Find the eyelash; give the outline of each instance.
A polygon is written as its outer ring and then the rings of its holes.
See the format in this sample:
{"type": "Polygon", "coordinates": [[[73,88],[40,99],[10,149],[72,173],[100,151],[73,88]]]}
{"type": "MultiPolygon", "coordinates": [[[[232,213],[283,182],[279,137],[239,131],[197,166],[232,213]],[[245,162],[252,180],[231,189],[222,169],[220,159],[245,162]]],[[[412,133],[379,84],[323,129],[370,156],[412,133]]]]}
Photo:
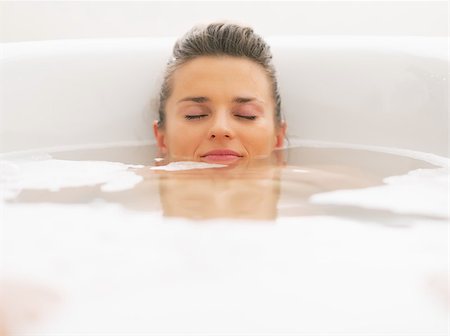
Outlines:
{"type": "Polygon", "coordinates": [[[250,116],[236,115],[237,116],[241,118],[243,118],[249,120],[255,120],[256,118],[256,116],[250,116]]]}
{"type": "MultiPolygon", "coordinates": [[[[184,117],[188,120],[191,120],[200,119],[207,116],[206,114],[202,115],[187,115],[184,117]]],[[[248,120],[254,120],[258,117],[254,116],[250,116],[238,115],[234,115],[240,118],[242,118],[248,120]]]]}
{"type": "Polygon", "coordinates": [[[186,115],[185,118],[189,120],[198,119],[200,119],[208,115],[186,115]]]}

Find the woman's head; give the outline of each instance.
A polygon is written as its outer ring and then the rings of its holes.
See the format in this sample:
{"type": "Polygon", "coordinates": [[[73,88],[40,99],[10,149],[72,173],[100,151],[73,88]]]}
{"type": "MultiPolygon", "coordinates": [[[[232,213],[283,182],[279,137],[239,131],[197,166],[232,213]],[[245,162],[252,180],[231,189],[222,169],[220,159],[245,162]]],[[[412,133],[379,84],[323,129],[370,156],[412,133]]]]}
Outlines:
{"type": "Polygon", "coordinates": [[[225,163],[231,163],[244,158],[255,158],[268,156],[274,148],[282,146],[286,126],[281,116],[278,86],[269,46],[250,28],[233,24],[217,23],[204,26],[196,26],[176,43],[173,50],[173,57],[169,60],[160,94],[159,120],[154,122],[154,130],[159,148],[173,160],[188,160],[225,163]]]}

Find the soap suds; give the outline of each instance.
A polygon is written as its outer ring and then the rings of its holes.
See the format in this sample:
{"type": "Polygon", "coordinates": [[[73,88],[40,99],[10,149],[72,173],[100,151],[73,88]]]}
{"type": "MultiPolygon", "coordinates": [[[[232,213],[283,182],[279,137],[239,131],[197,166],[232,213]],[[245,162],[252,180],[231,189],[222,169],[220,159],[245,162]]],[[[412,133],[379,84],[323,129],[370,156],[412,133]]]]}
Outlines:
{"type": "Polygon", "coordinates": [[[310,201],[315,204],[357,206],[365,208],[388,210],[397,213],[404,213],[430,216],[449,217],[449,172],[448,168],[440,168],[438,169],[420,169],[412,171],[405,175],[388,177],[383,180],[386,184],[381,186],[351,190],[341,190],[316,194],[311,197],[310,201]]]}
{"type": "Polygon", "coordinates": [[[74,161],[40,158],[37,160],[0,161],[0,199],[6,200],[15,198],[19,194],[21,190],[28,189],[57,191],[63,188],[73,187],[92,186],[102,184],[102,191],[118,191],[132,188],[143,179],[142,177],[127,169],[132,168],[139,168],[144,167],[139,165],[129,165],[117,162],[95,161],[74,161]]]}
{"type": "Polygon", "coordinates": [[[131,189],[137,184],[143,180],[143,177],[135,174],[128,171],[124,171],[116,174],[116,176],[101,186],[101,191],[106,192],[113,192],[126,190],[131,189]]]}
{"type": "Polygon", "coordinates": [[[175,171],[198,169],[219,168],[226,167],[226,165],[220,164],[212,164],[201,162],[183,161],[179,161],[181,162],[172,162],[168,164],[163,166],[158,166],[152,167],[149,169],[154,170],[175,171]]]}

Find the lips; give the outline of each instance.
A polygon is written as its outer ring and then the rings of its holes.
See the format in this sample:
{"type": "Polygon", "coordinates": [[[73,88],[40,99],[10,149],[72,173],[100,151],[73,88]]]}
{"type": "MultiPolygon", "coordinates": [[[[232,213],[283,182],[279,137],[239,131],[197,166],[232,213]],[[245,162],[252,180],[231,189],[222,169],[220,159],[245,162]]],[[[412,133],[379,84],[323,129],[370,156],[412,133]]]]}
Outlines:
{"type": "Polygon", "coordinates": [[[201,156],[202,161],[208,162],[211,163],[222,163],[226,164],[234,162],[240,159],[243,156],[238,153],[234,151],[227,149],[216,149],[218,150],[213,150],[208,152],[201,156]]]}

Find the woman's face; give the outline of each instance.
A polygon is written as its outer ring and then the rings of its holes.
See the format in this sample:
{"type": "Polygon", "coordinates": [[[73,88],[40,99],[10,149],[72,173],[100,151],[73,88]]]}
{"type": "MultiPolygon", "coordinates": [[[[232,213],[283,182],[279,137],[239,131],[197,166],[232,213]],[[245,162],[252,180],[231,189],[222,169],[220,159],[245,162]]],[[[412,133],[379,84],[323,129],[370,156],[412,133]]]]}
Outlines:
{"type": "Polygon", "coordinates": [[[263,68],[253,61],[243,58],[224,56],[202,56],[187,62],[174,72],[172,79],[172,92],[166,103],[164,128],[159,129],[155,120],[154,130],[159,148],[171,160],[179,161],[183,160],[227,164],[238,163],[243,160],[270,156],[274,148],[282,146],[286,126],[275,124],[275,104],[271,89],[271,84],[263,68]]]}

